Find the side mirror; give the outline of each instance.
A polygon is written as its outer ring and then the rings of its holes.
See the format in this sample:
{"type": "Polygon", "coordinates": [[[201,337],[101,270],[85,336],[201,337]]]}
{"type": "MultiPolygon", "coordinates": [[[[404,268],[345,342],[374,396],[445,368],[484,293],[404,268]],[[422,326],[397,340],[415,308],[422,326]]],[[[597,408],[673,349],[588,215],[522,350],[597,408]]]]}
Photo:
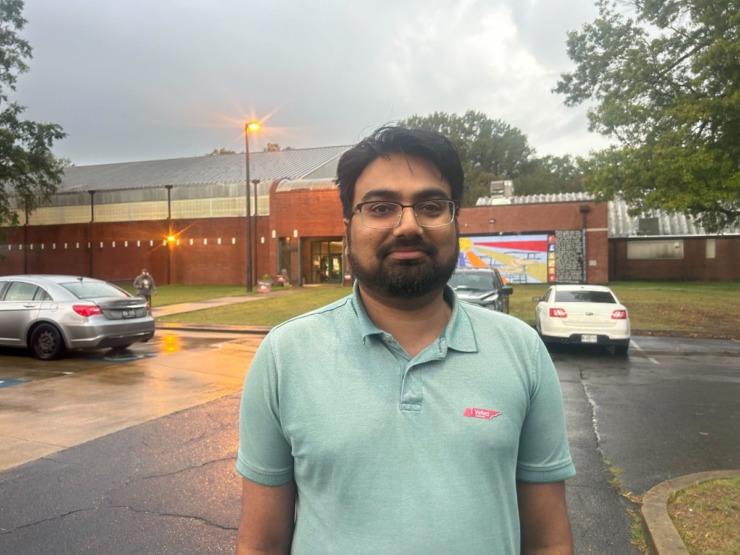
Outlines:
{"type": "Polygon", "coordinates": [[[532,301],[536,302],[540,302],[542,301],[542,297],[538,296],[533,296],[532,299],[532,301]]]}
{"type": "Polygon", "coordinates": [[[513,293],[513,287],[509,285],[502,286],[501,293],[506,296],[514,294],[513,293]]]}

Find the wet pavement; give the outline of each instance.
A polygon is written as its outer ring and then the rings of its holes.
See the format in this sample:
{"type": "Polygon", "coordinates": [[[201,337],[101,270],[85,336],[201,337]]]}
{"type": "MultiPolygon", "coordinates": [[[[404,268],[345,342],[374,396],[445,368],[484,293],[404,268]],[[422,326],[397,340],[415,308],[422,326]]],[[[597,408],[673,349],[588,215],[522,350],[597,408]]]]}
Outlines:
{"type": "Polygon", "coordinates": [[[210,334],[189,335],[185,332],[163,332],[148,344],[136,344],[124,352],[99,351],[95,353],[75,354],[58,361],[40,362],[17,353],[3,357],[2,379],[23,382],[0,390],[0,470],[7,469],[120,430],[191,407],[200,405],[241,389],[249,361],[262,339],[261,335],[244,335],[237,341],[210,334]]]}
{"type": "MultiPolygon", "coordinates": [[[[0,378],[18,381],[0,391],[0,553],[94,553],[102,555],[128,553],[232,553],[239,511],[240,479],[235,471],[239,395],[248,364],[263,336],[255,329],[249,333],[197,332],[159,327],[155,340],[120,353],[105,352],[71,356],[50,365],[16,353],[0,352],[0,378]]],[[[577,552],[614,555],[638,553],[630,544],[628,509],[637,509],[611,483],[610,469],[620,469],[623,491],[639,495],[660,482],[687,473],[740,467],[740,409],[736,401],[740,396],[740,342],[636,337],[629,357],[615,357],[598,350],[554,349],[552,353],[563,387],[571,447],[579,475],[568,483],[568,500],[577,552]]]]}

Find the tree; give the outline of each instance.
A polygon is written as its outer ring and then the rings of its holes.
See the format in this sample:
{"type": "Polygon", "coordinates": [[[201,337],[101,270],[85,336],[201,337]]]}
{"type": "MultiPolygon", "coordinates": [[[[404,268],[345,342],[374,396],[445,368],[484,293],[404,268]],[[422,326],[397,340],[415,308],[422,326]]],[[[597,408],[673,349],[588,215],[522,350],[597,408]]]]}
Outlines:
{"type": "Polygon", "coordinates": [[[579,167],[580,158],[577,160],[570,156],[552,156],[548,155],[541,158],[535,158],[529,162],[520,176],[514,182],[514,190],[517,195],[548,194],[575,192],[583,191],[582,181],[583,175],[579,167]]]}
{"type": "Polygon", "coordinates": [[[423,128],[437,131],[447,136],[459,150],[466,178],[463,200],[464,206],[474,206],[479,197],[490,195],[490,181],[514,179],[523,173],[534,151],[528,145],[526,136],[517,128],[512,127],[500,120],[492,120],[482,113],[468,110],[463,116],[438,112],[425,116],[415,115],[400,122],[399,125],[411,128],[423,128]]]}
{"type": "Polygon", "coordinates": [[[599,17],[578,31],[568,33],[567,45],[569,57],[576,63],[575,72],[562,74],[554,91],[565,96],[565,105],[572,106],[591,100],[596,104],[589,112],[590,129],[617,140],[617,145],[593,154],[586,166],[587,174],[584,186],[601,200],[621,196],[638,212],[651,208],[691,214],[709,231],[715,232],[740,223],[740,13],[737,0],[617,0],[599,0],[599,17]]]}
{"type": "Polygon", "coordinates": [[[222,148],[218,149],[214,149],[209,155],[210,156],[219,156],[226,155],[237,154],[236,151],[231,150],[222,147],[222,148]]]}
{"type": "Polygon", "coordinates": [[[9,93],[15,90],[18,76],[28,70],[27,60],[31,59],[31,48],[27,41],[20,38],[18,34],[27,22],[22,18],[23,0],[0,0],[0,225],[18,225],[19,219],[15,208],[19,208],[29,214],[52,195],[60,182],[65,162],[52,156],[51,148],[54,142],[66,136],[59,124],[39,123],[20,119],[25,108],[9,100],[9,93]]]}

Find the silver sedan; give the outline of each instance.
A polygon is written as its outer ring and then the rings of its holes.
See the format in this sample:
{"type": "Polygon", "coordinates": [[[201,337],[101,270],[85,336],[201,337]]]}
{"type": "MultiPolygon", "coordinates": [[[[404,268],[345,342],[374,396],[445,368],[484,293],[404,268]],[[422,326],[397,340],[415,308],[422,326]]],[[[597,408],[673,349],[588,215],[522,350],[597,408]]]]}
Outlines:
{"type": "Polygon", "coordinates": [[[144,299],[137,297],[110,283],[93,278],[61,275],[12,275],[0,277],[0,346],[29,348],[32,354],[41,360],[50,360],[58,357],[66,350],[93,350],[107,348],[125,348],[136,342],[147,341],[153,337],[155,325],[149,308],[144,299]]]}

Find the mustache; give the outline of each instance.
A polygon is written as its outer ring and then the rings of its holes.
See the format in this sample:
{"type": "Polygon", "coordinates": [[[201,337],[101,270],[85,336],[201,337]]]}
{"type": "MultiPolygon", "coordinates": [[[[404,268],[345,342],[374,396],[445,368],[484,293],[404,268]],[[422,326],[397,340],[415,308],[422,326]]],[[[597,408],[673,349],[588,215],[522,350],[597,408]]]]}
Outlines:
{"type": "Polygon", "coordinates": [[[406,238],[402,237],[396,239],[389,243],[382,245],[378,250],[376,255],[380,258],[384,258],[397,249],[408,248],[418,249],[419,250],[430,256],[436,256],[438,249],[433,245],[427,243],[418,237],[414,238],[406,238]]]}

